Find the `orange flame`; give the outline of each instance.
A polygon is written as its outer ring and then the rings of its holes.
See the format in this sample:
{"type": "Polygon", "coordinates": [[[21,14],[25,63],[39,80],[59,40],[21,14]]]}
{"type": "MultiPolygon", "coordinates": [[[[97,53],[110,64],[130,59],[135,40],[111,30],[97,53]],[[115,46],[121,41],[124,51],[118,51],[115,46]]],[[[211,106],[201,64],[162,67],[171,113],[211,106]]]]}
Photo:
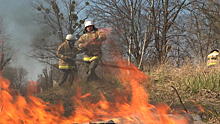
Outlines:
{"type": "Polygon", "coordinates": [[[209,113],[213,113],[209,110],[204,108],[193,99],[191,97],[191,100],[198,108],[202,113],[205,113],[207,110],[209,113]]]}
{"type": "Polygon", "coordinates": [[[38,85],[39,87],[39,83],[38,83],[34,81],[29,81],[27,85],[27,90],[28,94],[30,94],[37,93],[39,90],[38,85]]]}
{"type": "Polygon", "coordinates": [[[97,103],[92,103],[88,101],[82,102],[82,99],[92,94],[87,94],[83,96],[79,95],[73,99],[77,102],[76,109],[70,117],[66,118],[61,115],[65,112],[62,105],[53,106],[47,103],[36,97],[32,96],[28,96],[28,98],[25,98],[19,95],[12,97],[8,91],[9,81],[1,77],[0,107],[2,107],[1,112],[0,110],[1,123],[16,123],[20,124],[41,123],[62,123],[66,124],[73,123],[81,123],[99,119],[107,120],[113,118],[124,117],[123,122],[119,122],[124,124],[131,123],[139,123],[150,124],[159,123],[163,124],[166,123],[170,124],[179,123],[188,123],[185,119],[176,120],[167,116],[166,110],[169,109],[167,105],[161,105],[156,107],[148,103],[148,95],[140,84],[143,84],[139,80],[143,78],[147,80],[143,73],[142,73],[137,70],[127,72],[126,70],[121,71],[121,75],[119,75],[120,79],[123,83],[123,85],[131,85],[131,89],[127,88],[128,92],[132,92],[132,99],[129,103],[118,90],[119,96],[122,96],[121,98],[117,97],[115,98],[115,102],[113,103],[108,102],[102,93],[100,93],[102,99],[97,103]]]}
{"type": "MultiPolygon", "coordinates": [[[[189,123],[185,118],[176,118],[168,116],[167,112],[170,108],[166,104],[162,104],[155,106],[149,104],[149,97],[143,86],[149,85],[149,82],[145,74],[141,72],[136,68],[132,64],[128,65],[124,62],[117,60],[117,63],[121,66],[128,66],[133,70],[125,70],[121,69],[117,77],[122,83],[124,90],[123,91],[115,90],[116,95],[113,102],[108,102],[102,93],[100,93],[101,98],[98,103],[93,103],[90,101],[85,101],[86,98],[93,95],[89,93],[84,95],[81,94],[79,88],[76,96],[73,96],[75,103],[73,103],[75,109],[70,117],[63,117],[64,109],[61,104],[55,105],[51,105],[36,97],[30,95],[25,98],[20,95],[12,96],[9,89],[9,81],[1,76],[0,81],[0,110],[1,124],[15,123],[18,124],[51,124],[68,124],[89,122],[101,119],[104,120],[117,119],[118,123],[125,124],[143,124],[162,124],[189,123]],[[131,100],[128,100],[127,96],[131,96],[131,100]]],[[[32,82],[32,84],[37,84],[37,82],[32,82]]]]}

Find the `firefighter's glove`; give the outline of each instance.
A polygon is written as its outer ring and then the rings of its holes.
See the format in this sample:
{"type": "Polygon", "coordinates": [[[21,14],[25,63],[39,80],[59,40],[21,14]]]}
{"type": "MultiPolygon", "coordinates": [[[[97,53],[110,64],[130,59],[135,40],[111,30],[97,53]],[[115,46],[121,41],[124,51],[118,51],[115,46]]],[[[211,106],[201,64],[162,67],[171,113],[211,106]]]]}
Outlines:
{"type": "Polygon", "coordinates": [[[85,43],[81,45],[82,48],[86,48],[88,44],[86,43],[85,43]]]}
{"type": "Polygon", "coordinates": [[[94,44],[94,42],[98,37],[98,36],[94,38],[89,40],[87,43],[82,44],[82,47],[85,48],[89,46],[90,44],[94,44]]]}

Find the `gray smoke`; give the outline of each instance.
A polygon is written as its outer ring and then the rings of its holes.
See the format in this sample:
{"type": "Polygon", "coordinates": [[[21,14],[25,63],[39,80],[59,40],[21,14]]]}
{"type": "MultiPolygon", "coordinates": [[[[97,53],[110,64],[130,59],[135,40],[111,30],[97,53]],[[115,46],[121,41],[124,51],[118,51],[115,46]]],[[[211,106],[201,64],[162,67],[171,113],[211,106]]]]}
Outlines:
{"type": "Polygon", "coordinates": [[[0,0],[0,15],[2,15],[3,16],[5,21],[8,26],[8,31],[11,35],[11,39],[10,43],[12,44],[14,49],[19,52],[16,52],[16,59],[13,59],[12,64],[12,66],[21,66],[25,68],[29,73],[28,78],[30,80],[35,80],[37,79],[37,75],[40,74],[43,67],[43,65],[32,59],[26,57],[28,56],[26,56],[31,49],[30,47],[31,39],[39,30],[37,23],[34,21],[33,16],[34,15],[36,11],[33,10],[30,5],[27,4],[27,0],[0,0]]]}

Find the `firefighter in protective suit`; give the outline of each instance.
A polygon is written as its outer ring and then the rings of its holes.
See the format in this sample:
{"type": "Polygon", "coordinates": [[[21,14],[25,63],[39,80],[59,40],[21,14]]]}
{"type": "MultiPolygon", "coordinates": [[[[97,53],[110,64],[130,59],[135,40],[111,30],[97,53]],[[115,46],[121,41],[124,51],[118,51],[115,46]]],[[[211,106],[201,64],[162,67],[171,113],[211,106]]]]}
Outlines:
{"type": "Polygon", "coordinates": [[[208,62],[207,60],[207,65],[208,67],[212,67],[216,65],[217,64],[218,64],[219,59],[218,61],[219,57],[219,50],[217,49],[215,49],[210,52],[211,53],[207,56],[208,62]]]}
{"type": "Polygon", "coordinates": [[[76,54],[78,51],[78,50],[74,45],[76,40],[74,38],[72,34],[68,34],[66,37],[65,41],[58,47],[56,55],[60,58],[59,61],[59,69],[62,70],[62,74],[61,74],[59,82],[59,86],[63,85],[66,82],[66,80],[68,85],[72,85],[73,83],[74,76],[76,72],[76,62],[71,60],[71,58],[76,58],[76,54]]]}
{"type": "Polygon", "coordinates": [[[84,23],[85,28],[82,35],[77,42],[78,51],[79,50],[80,50],[84,52],[84,56],[83,60],[86,61],[87,65],[86,63],[87,72],[86,70],[87,76],[86,81],[96,80],[98,77],[95,72],[96,66],[97,68],[98,63],[101,58],[102,54],[101,46],[103,41],[105,41],[107,38],[105,34],[101,31],[98,31],[98,30],[95,26],[92,21],[88,20],[84,23]]]}

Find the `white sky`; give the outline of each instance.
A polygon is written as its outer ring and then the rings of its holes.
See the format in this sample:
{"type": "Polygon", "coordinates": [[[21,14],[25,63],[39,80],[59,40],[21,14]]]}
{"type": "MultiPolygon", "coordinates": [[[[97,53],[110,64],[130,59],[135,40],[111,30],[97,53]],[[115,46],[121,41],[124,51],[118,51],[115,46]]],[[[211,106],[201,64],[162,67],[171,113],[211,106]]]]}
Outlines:
{"type": "Polygon", "coordinates": [[[28,78],[28,80],[35,80],[36,82],[38,74],[42,73],[42,68],[45,66],[32,59],[28,59],[26,55],[30,50],[30,42],[31,36],[33,36],[38,30],[36,22],[33,21],[33,16],[32,16],[34,12],[32,8],[29,6],[25,0],[0,0],[0,15],[4,16],[5,23],[8,25],[8,33],[12,34],[12,39],[11,43],[16,50],[18,51],[16,54],[17,58],[16,61],[12,60],[12,66],[21,66],[25,68],[29,73],[28,78]]]}

